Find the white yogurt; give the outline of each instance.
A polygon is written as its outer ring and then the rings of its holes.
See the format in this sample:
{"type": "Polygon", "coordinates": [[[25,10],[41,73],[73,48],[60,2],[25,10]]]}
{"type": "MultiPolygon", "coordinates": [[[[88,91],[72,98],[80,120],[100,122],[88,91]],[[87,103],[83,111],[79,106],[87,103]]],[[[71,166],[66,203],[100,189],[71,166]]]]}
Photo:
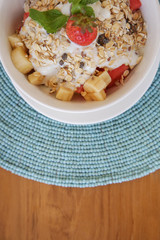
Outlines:
{"type": "Polygon", "coordinates": [[[101,3],[99,0],[98,2],[91,4],[88,5],[91,6],[93,9],[95,13],[95,17],[99,19],[100,21],[104,21],[106,19],[110,18],[110,11],[108,9],[104,8],[102,8],[101,3]]]}
{"type": "MultiPolygon", "coordinates": [[[[90,6],[93,8],[93,9],[95,13],[95,17],[99,19],[100,21],[104,21],[106,19],[110,18],[110,11],[108,9],[104,8],[102,8],[101,3],[99,0],[98,2],[91,4],[87,5],[90,6]]],[[[56,9],[60,10],[63,14],[68,15],[72,14],[71,13],[71,3],[68,2],[64,4],[62,3],[58,4],[55,9],[56,9]]]]}
{"type": "MultiPolygon", "coordinates": [[[[31,61],[33,65],[35,70],[39,72],[43,75],[48,79],[49,77],[57,75],[61,68],[68,64],[64,62],[63,66],[60,65],[59,62],[62,58],[63,53],[71,54],[69,55],[74,58],[77,54],[81,56],[82,52],[91,59],[89,64],[86,59],[79,60],[85,63],[82,74],[73,69],[73,78],[72,82],[76,85],[76,81],[81,78],[85,81],[94,73],[97,67],[103,67],[116,68],[122,65],[122,64],[131,65],[131,66],[136,64],[138,57],[134,50],[125,52],[125,56],[117,55],[117,49],[114,53],[115,59],[111,66],[108,58],[112,55],[110,51],[106,51],[106,61],[99,65],[100,58],[101,59],[97,52],[96,41],[95,41],[90,45],[86,47],[80,46],[72,42],[67,48],[62,42],[62,41],[67,43],[67,36],[65,36],[65,29],[62,29],[54,35],[54,39],[59,39],[60,43],[56,49],[51,51],[56,55],[56,61],[47,59],[43,59],[43,66],[39,66],[37,67],[34,60],[39,60],[36,54],[35,43],[35,38],[32,44],[28,46],[26,45],[29,50],[31,56],[31,61]]],[[[49,35],[47,33],[44,28],[37,28],[39,27],[38,23],[36,28],[29,26],[30,17],[28,17],[25,22],[24,25],[27,31],[23,31],[23,28],[21,29],[20,34],[23,35],[32,37],[32,32],[34,32],[35,36],[39,34],[41,35],[40,42],[46,49],[46,55],[47,53],[47,49],[45,45],[49,35]]],[[[99,9],[100,9],[98,1],[97,3],[93,4],[95,9],[99,9]]],[[[54,43],[51,43],[52,49],[54,49],[54,43]]],[[[97,10],[96,15],[99,10],[97,10]]]]}
{"type": "Polygon", "coordinates": [[[57,5],[55,9],[60,10],[63,14],[68,15],[72,14],[71,13],[71,3],[68,2],[64,4],[61,3],[57,5]]]}

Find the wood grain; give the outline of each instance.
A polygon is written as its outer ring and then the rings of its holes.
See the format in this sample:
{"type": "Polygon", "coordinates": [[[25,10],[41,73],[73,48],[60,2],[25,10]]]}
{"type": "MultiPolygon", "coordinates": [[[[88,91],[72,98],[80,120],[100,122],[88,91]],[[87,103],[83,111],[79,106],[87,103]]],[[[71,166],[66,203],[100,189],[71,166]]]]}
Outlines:
{"type": "Polygon", "coordinates": [[[160,240],[160,171],[140,179],[120,184],[115,184],[102,187],[82,189],[55,187],[47,185],[22,178],[12,174],[0,168],[0,240],[160,240]]]}

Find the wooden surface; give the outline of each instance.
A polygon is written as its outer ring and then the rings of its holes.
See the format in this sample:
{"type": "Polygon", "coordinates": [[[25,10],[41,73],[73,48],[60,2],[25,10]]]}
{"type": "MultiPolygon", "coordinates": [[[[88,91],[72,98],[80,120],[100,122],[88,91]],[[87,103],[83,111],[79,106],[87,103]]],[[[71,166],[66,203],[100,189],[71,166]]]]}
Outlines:
{"type": "Polygon", "coordinates": [[[25,179],[12,174],[4,170],[0,169],[0,240],[160,240],[160,171],[143,178],[133,181],[101,187],[84,189],[60,188],[62,187],[51,186],[25,179]]]}

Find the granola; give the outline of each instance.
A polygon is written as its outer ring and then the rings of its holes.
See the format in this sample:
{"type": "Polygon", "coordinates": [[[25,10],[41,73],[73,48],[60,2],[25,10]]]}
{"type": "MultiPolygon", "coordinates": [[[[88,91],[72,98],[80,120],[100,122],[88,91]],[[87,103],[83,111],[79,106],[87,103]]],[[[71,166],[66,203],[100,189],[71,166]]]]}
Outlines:
{"type": "MultiPolygon", "coordinates": [[[[98,31],[98,35],[94,42],[88,46],[80,46],[70,41],[66,33],[66,29],[63,28],[55,34],[47,33],[44,28],[30,17],[25,20],[19,34],[23,43],[28,50],[29,54],[29,58],[36,72],[37,72],[44,76],[43,80],[43,84],[50,88],[51,92],[55,92],[62,85],[69,84],[68,87],[74,91],[82,85],[91,77],[95,75],[100,75],[104,69],[111,70],[119,67],[124,64],[130,67],[124,71],[119,83],[124,84],[124,78],[128,76],[131,69],[133,69],[141,60],[143,55],[143,51],[147,38],[146,25],[140,10],[134,11],[131,10],[129,4],[129,0],[103,0],[89,5],[94,9],[98,31]]],[[[28,12],[31,7],[40,11],[45,11],[53,9],[57,9],[66,14],[70,13],[71,4],[66,0],[27,0],[24,5],[25,12],[28,12]]],[[[82,96],[86,96],[86,91],[82,92],[82,96]]],[[[20,46],[22,43],[16,43],[20,46]]]]}

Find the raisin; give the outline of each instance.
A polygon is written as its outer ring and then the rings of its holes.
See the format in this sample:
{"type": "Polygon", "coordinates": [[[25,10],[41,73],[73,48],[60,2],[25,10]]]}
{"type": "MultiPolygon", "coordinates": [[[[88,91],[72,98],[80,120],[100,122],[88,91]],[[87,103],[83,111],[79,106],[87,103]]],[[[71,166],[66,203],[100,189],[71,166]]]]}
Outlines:
{"type": "Polygon", "coordinates": [[[82,68],[83,68],[85,64],[83,63],[85,62],[80,62],[80,63],[79,67],[82,68]]]}
{"type": "Polygon", "coordinates": [[[127,23],[131,24],[130,25],[130,29],[128,31],[129,35],[130,35],[137,32],[137,24],[135,24],[131,23],[129,19],[127,17],[126,22],[127,23]]]}
{"type": "Polygon", "coordinates": [[[99,44],[102,46],[106,44],[110,41],[106,36],[105,38],[105,34],[100,34],[102,35],[99,35],[97,42],[99,44]]]}
{"type": "Polygon", "coordinates": [[[130,23],[129,35],[130,34],[132,34],[137,32],[137,25],[136,25],[130,23]]]}
{"type": "Polygon", "coordinates": [[[86,55],[82,50],[81,55],[83,58],[87,56],[86,55]]]}
{"type": "Polygon", "coordinates": [[[67,59],[67,53],[65,53],[62,55],[62,59],[65,60],[67,59]]]}
{"type": "Polygon", "coordinates": [[[62,61],[61,59],[59,62],[60,65],[63,65],[64,63],[63,59],[62,61]]]}

